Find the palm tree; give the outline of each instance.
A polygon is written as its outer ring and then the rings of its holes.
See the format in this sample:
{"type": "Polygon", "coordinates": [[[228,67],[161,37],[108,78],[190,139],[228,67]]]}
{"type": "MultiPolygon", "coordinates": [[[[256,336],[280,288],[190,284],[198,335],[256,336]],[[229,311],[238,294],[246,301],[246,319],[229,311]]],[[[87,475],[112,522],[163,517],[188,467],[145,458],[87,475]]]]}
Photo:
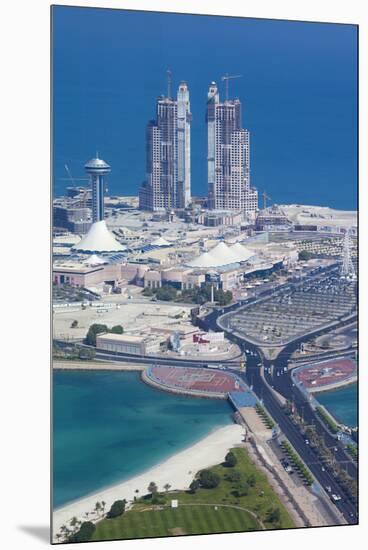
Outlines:
{"type": "Polygon", "coordinates": [[[97,514],[99,513],[102,507],[101,508],[101,504],[98,500],[95,505],[95,509],[94,509],[97,514]]]}
{"type": "Polygon", "coordinates": [[[70,526],[74,528],[74,530],[75,532],[78,525],[78,520],[76,516],[75,516],[71,519],[70,524],[70,526]]]}
{"type": "Polygon", "coordinates": [[[101,501],[101,503],[103,514],[105,511],[106,503],[105,501],[101,501]]]}
{"type": "Polygon", "coordinates": [[[164,488],[166,491],[167,493],[168,491],[171,487],[172,486],[168,483],[167,482],[164,486],[164,488]]]}

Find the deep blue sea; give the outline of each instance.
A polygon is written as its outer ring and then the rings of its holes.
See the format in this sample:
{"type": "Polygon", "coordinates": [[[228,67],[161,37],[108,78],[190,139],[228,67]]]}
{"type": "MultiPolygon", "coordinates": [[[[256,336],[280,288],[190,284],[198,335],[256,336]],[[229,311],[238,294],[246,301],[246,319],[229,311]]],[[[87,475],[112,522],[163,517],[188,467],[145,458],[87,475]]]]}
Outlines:
{"type": "Polygon", "coordinates": [[[189,398],[158,391],[141,382],[137,372],[76,371],[55,371],[54,376],[54,478],[54,508],[140,473],[199,440],[217,428],[232,423],[232,410],[227,401],[189,398]]]}
{"type": "Polygon", "coordinates": [[[218,82],[223,97],[221,76],[227,73],[244,75],[230,82],[230,97],[240,97],[243,107],[243,125],[251,131],[251,179],[261,195],[265,189],[275,203],[319,204],[344,209],[356,209],[357,153],[357,85],[357,28],[353,25],[311,23],[139,12],[120,10],[53,6],[53,91],[54,193],[59,196],[70,182],[62,181],[67,176],[64,165],[68,165],[75,179],[84,176],[83,165],[97,151],[113,168],[108,180],[109,194],[135,194],[145,175],[145,129],[147,122],[155,116],[155,98],[166,91],[166,69],[172,69],[174,91],[182,79],[187,81],[190,89],[192,114],[192,194],[207,194],[205,111],[208,85],[213,79],[218,82]]]}
{"type": "Polygon", "coordinates": [[[327,392],[323,392],[315,395],[316,399],[327,408],[330,413],[339,421],[351,427],[356,427],[358,422],[357,399],[358,398],[357,391],[357,384],[352,384],[347,387],[327,392]]]}

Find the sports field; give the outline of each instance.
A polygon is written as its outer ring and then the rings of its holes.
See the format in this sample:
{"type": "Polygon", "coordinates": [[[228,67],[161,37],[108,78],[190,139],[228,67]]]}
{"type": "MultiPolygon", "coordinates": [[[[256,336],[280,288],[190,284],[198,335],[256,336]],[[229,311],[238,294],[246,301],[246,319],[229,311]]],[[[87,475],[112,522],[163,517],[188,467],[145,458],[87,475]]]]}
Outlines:
{"type": "Polygon", "coordinates": [[[104,521],[98,527],[92,540],[125,539],[148,537],[160,537],[169,535],[176,536],[188,534],[201,534],[256,530],[261,529],[257,521],[248,512],[238,509],[218,507],[216,511],[214,506],[187,505],[176,509],[168,508],[152,511],[130,511],[118,519],[104,521]]]}
{"type": "Polygon", "coordinates": [[[222,464],[210,469],[221,477],[220,483],[216,488],[210,489],[199,488],[194,494],[184,491],[160,493],[161,505],[153,505],[149,496],[140,498],[132,509],[115,519],[105,519],[98,523],[92,540],[130,539],[134,538],[168,536],[178,536],[188,534],[204,534],[294,527],[294,523],[278,497],[270,486],[264,474],[258,470],[250,460],[244,449],[237,448],[232,450],[238,459],[235,467],[229,468],[222,464]],[[242,477],[240,482],[228,481],[229,474],[237,472],[242,477]],[[270,519],[270,512],[279,509],[277,521],[270,519]],[[178,499],[178,508],[170,508],[171,499],[178,499]],[[239,496],[238,489],[247,485],[247,489],[239,496]]]}

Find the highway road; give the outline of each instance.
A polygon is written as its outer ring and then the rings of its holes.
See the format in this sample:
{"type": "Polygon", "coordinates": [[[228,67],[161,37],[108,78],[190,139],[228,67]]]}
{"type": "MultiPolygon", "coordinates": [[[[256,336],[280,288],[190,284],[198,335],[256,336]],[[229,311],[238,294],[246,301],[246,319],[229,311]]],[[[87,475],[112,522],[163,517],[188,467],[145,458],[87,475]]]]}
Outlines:
{"type": "MultiPolygon", "coordinates": [[[[343,495],[343,500],[338,503],[337,507],[342,513],[348,523],[352,524],[357,523],[357,519],[356,515],[357,507],[355,503],[351,501],[343,494],[340,486],[336,480],[327,469],[322,470],[322,465],[319,458],[310,446],[305,443],[305,439],[302,435],[299,430],[285,413],[271,390],[261,377],[260,370],[258,365],[261,360],[261,356],[254,348],[255,356],[248,357],[246,374],[241,374],[245,379],[248,384],[252,385],[253,390],[262,402],[282,431],[323,488],[330,486],[332,493],[343,495]]],[[[336,446],[336,439],[332,440],[336,446]]]]}
{"type": "MultiPolygon", "coordinates": [[[[306,442],[304,437],[286,414],[271,388],[273,388],[288,400],[293,401],[299,413],[307,424],[314,425],[318,434],[323,437],[326,445],[332,449],[336,460],[355,480],[358,476],[357,464],[348,456],[341,445],[329,432],[316,416],[312,408],[301,391],[294,385],[290,375],[290,371],[285,372],[291,354],[299,347],[300,343],[306,340],[305,336],[298,338],[286,346],[275,361],[266,361],[260,347],[227,330],[227,337],[237,343],[241,349],[250,351],[247,355],[247,364],[246,373],[241,375],[252,388],[258,397],[263,403],[282,431],[308,466],[315,477],[322,487],[331,487],[332,493],[339,494],[344,498],[336,505],[347,521],[353,524],[357,522],[357,503],[353,502],[344,492],[338,482],[323,464],[318,456],[306,442]],[[261,366],[265,366],[265,379],[261,375],[261,366]]],[[[213,310],[202,322],[203,329],[220,330],[217,320],[223,313],[227,313],[271,294],[285,290],[290,286],[294,287],[309,282],[314,278],[314,273],[305,277],[302,282],[285,284],[282,288],[267,291],[240,303],[234,304],[225,310],[213,310]]],[[[317,276],[336,271],[337,266],[332,266],[327,269],[318,270],[317,276]]],[[[314,336],[327,333],[328,329],[322,328],[315,331],[314,336]]],[[[340,326],[351,323],[351,320],[345,320],[340,322],[340,326]]]]}

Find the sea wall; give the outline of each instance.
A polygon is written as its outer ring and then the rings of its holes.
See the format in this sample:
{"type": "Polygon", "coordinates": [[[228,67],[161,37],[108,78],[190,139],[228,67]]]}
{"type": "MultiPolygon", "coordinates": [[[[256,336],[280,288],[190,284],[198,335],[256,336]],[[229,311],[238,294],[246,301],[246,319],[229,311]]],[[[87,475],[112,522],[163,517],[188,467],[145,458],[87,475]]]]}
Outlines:
{"type": "Polygon", "coordinates": [[[305,388],[309,393],[314,393],[312,394],[331,391],[337,389],[348,386],[357,382],[357,376],[355,373],[354,375],[342,380],[334,382],[334,383],[323,386],[305,388]]]}
{"type": "Polygon", "coordinates": [[[118,363],[113,361],[109,362],[97,361],[71,361],[67,360],[63,361],[59,360],[53,360],[52,364],[53,370],[86,370],[91,371],[91,370],[128,371],[141,371],[147,368],[147,365],[141,364],[118,363]]]}

